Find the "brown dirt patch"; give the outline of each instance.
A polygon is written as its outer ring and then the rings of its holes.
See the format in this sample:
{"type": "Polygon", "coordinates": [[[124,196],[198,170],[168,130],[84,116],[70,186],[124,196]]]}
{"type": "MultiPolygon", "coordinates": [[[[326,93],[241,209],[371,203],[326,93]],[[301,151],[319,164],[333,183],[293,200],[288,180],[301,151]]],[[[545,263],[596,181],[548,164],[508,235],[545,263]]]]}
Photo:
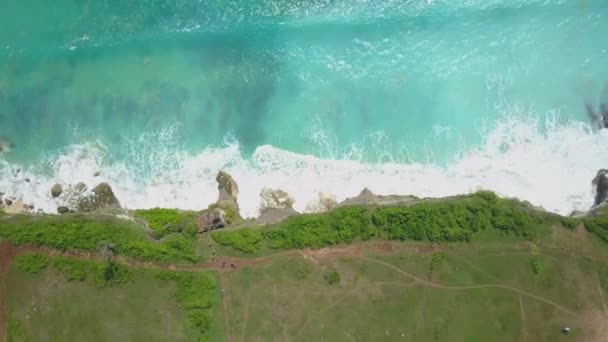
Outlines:
{"type": "Polygon", "coordinates": [[[588,239],[588,232],[584,226],[584,225],[580,224],[574,231],[573,234],[572,234],[574,238],[585,241],[589,240],[588,239]]]}
{"type": "Polygon", "coordinates": [[[608,336],[608,318],[605,313],[600,310],[595,310],[595,309],[586,312],[579,316],[582,323],[582,326],[585,331],[585,337],[587,341],[594,342],[606,341],[606,336],[608,336]]]}

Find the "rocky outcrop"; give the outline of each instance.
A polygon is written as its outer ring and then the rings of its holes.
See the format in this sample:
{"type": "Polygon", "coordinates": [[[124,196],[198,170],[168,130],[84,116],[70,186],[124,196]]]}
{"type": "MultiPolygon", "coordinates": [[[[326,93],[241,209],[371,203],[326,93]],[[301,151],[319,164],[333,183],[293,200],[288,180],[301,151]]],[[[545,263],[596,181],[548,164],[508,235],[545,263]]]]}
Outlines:
{"type": "Polygon", "coordinates": [[[229,224],[226,220],[226,214],[224,210],[219,208],[211,208],[203,211],[197,218],[197,232],[201,233],[209,231],[226,227],[229,224]]]}
{"type": "Polygon", "coordinates": [[[278,223],[282,221],[291,216],[298,215],[298,212],[292,208],[274,209],[276,208],[268,208],[261,212],[260,217],[257,218],[255,222],[260,225],[266,225],[278,223]]]}
{"type": "Polygon", "coordinates": [[[60,196],[63,191],[63,187],[60,184],[56,183],[51,189],[51,194],[53,198],[56,198],[60,196]]]}
{"type": "Polygon", "coordinates": [[[607,201],[608,197],[608,169],[602,169],[598,171],[597,176],[593,179],[592,183],[594,187],[595,194],[595,198],[593,206],[595,207],[607,201]]]}
{"type": "Polygon", "coordinates": [[[257,220],[258,223],[265,225],[279,222],[290,216],[295,215],[299,213],[293,209],[294,199],[285,191],[278,189],[263,188],[260,193],[261,200],[260,207],[260,216],[257,220]]]}
{"type": "Polygon", "coordinates": [[[292,208],[294,203],[294,199],[289,196],[289,194],[282,190],[278,189],[263,188],[260,193],[261,199],[260,210],[263,211],[267,209],[283,209],[292,208]]]}
{"type": "Polygon", "coordinates": [[[60,206],[57,208],[57,212],[60,214],[65,214],[69,212],[69,208],[65,206],[60,206]]]}
{"type": "Polygon", "coordinates": [[[240,216],[237,198],[239,190],[238,185],[231,175],[221,170],[216,177],[218,185],[218,190],[219,194],[217,202],[209,206],[209,208],[200,212],[197,217],[197,231],[201,233],[216,229],[219,229],[242,221],[242,217],[240,216]]]}
{"type": "Polygon", "coordinates": [[[218,188],[219,194],[217,202],[216,202],[218,206],[223,207],[229,207],[233,208],[238,211],[238,195],[239,191],[238,184],[234,180],[231,175],[223,171],[219,171],[218,175],[216,176],[216,180],[218,184],[218,188]]]}
{"type": "Polygon", "coordinates": [[[110,185],[106,183],[101,183],[92,190],[92,194],[81,197],[77,202],[77,210],[81,212],[89,212],[109,208],[120,208],[120,203],[114,194],[112,189],[110,185]]]}
{"type": "Polygon", "coordinates": [[[18,199],[14,201],[8,199],[4,201],[7,205],[4,209],[5,213],[10,214],[20,214],[29,212],[30,210],[29,206],[24,203],[22,199],[18,199]]]}
{"type": "Polygon", "coordinates": [[[412,196],[391,195],[387,196],[377,195],[373,194],[373,192],[366,187],[357,197],[349,198],[338,204],[339,207],[358,205],[389,205],[400,204],[415,201],[420,199],[418,197],[412,196]]]}
{"type": "Polygon", "coordinates": [[[329,211],[335,208],[338,204],[335,196],[323,193],[319,193],[317,201],[316,199],[307,204],[304,211],[308,213],[319,213],[329,211]]]}

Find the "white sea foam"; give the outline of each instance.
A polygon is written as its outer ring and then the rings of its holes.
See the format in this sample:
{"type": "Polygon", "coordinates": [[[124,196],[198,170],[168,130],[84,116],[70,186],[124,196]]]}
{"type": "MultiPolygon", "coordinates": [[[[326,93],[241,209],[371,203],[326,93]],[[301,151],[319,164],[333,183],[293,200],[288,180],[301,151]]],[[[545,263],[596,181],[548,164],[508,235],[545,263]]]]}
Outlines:
{"type": "Polygon", "coordinates": [[[295,209],[302,211],[312,202],[317,201],[319,192],[335,196],[338,201],[357,195],[365,186],[379,194],[408,194],[425,197],[438,197],[472,192],[481,189],[491,189],[504,196],[521,198],[552,212],[568,214],[573,210],[586,210],[591,206],[593,199],[591,180],[599,168],[608,167],[608,129],[593,133],[586,125],[576,122],[560,125],[551,120],[544,121],[511,117],[500,122],[485,134],[484,142],[477,148],[466,151],[445,167],[415,163],[366,163],[354,160],[332,160],[294,153],[271,146],[259,146],[251,158],[243,158],[238,145],[233,143],[221,148],[209,148],[197,154],[188,153],[166,140],[172,137],[165,133],[140,141],[141,148],[131,150],[130,162],[109,162],[109,151],[98,143],[73,145],[36,168],[28,168],[11,164],[0,158],[0,190],[8,196],[23,197],[24,203],[32,203],[47,212],[53,212],[65,199],[51,199],[50,188],[54,183],[71,184],[83,181],[90,188],[102,181],[110,183],[125,208],[173,207],[185,209],[202,209],[217,199],[217,186],[214,177],[222,168],[234,176],[240,187],[239,201],[244,215],[250,217],[257,216],[260,201],[259,194],[263,186],[284,189],[296,200],[295,209]],[[97,170],[102,174],[97,177],[92,176],[97,170]],[[15,175],[16,168],[24,170],[15,175]]]}

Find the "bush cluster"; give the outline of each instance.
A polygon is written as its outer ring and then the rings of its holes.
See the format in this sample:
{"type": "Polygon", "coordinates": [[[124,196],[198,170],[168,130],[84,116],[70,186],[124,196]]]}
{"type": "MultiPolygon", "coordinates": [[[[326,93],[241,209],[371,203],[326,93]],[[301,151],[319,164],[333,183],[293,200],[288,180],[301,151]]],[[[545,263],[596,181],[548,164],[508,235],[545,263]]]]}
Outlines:
{"type": "Polygon", "coordinates": [[[259,243],[262,239],[262,233],[258,230],[248,228],[230,232],[219,232],[212,235],[213,239],[219,244],[223,246],[228,246],[240,251],[247,253],[252,253],[256,251],[259,247],[259,243]]]}
{"type": "Polygon", "coordinates": [[[185,272],[157,271],[155,274],[158,279],[175,283],[178,288],[178,300],[181,306],[185,309],[191,325],[200,332],[203,337],[209,332],[212,327],[213,319],[213,313],[212,309],[214,305],[212,291],[216,291],[216,283],[212,276],[205,273],[198,272],[194,273],[185,272]]]}
{"type": "Polygon", "coordinates": [[[545,269],[544,268],[542,264],[541,261],[536,258],[532,258],[530,262],[533,273],[537,275],[543,273],[541,272],[545,269]]]}
{"type": "Polygon", "coordinates": [[[293,216],[276,226],[258,232],[241,230],[230,232],[214,232],[213,237],[219,243],[244,252],[255,252],[263,242],[271,248],[280,249],[320,248],[343,243],[349,243],[355,240],[366,240],[377,237],[392,240],[410,240],[442,242],[455,241],[470,241],[475,233],[487,229],[497,229],[507,233],[531,239],[537,232],[543,221],[516,201],[501,199],[491,192],[480,192],[475,194],[452,199],[419,202],[409,206],[385,207],[370,209],[363,207],[353,207],[339,208],[325,214],[293,216]]]}
{"type": "Polygon", "coordinates": [[[340,281],[340,276],[338,272],[334,270],[328,273],[324,276],[325,279],[328,283],[330,285],[338,284],[340,281]]]}
{"type": "Polygon", "coordinates": [[[348,207],[346,208],[339,208],[324,214],[295,216],[289,218],[278,226],[270,229],[264,230],[262,234],[264,240],[268,241],[268,245],[272,248],[281,249],[321,248],[327,246],[351,242],[356,239],[361,239],[366,240],[374,237],[379,229],[371,224],[370,217],[367,209],[362,207],[348,207]]]}
{"type": "Polygon", "coordinates": [[[125,266],[119,264],[111,260],[107,260],[103,262],[99,262],[65,257],[54,257],[52,261],[52,266],[61,272],[71,281],[88,281],[99,287],[107,287],[116,286],[131,282],[135,279],[135,274],[133,270],[125,266]]]}
{"type": "Polygon", "coordinates": [[[606,214],[599,216],[586,218],[584,222],[587,230],[597,235],[601,239],[608,242],[608,215],[606,214]]]}
{"type": "Polygon", "coordinates": [[[17,257],[15,263],[15,267],[19,270],[29,273],[34,274],[38,273],[47,267],[48,263],[48,258],[42,254],[36,253],[21,255],[17,257]]]}
{"type": "Polygon", "coordinates": [[[137,258],[158,261],[176,261],[183,260],[194,261],[198,260],[192,247],[193,237],[182,234],[180,238],[169,237],[161,242],[157,242],[149,238],[139,226],[132,222],[111,217],[102,216],[96,217],[80,215],[48,215],[40,216],[22,215],[0,220],[0,236],[7,239],[16,244],[23,244],[44,245],[63,250],[74,249],[90,251],[99,251],[103,242],[111,242],[115,244],[117,253],[137,258]]]}
{"type": "Polygon", "coordinates": [[[153,208],[155,209],[137,210],[134,212],[134,216],[145,220],[148,224],[157,234],[159,238],[172,233],[182,233],[189,236],[194,236],[196,233],[196,212],[190,211],[184,211],[173,209],[153,208]]]}

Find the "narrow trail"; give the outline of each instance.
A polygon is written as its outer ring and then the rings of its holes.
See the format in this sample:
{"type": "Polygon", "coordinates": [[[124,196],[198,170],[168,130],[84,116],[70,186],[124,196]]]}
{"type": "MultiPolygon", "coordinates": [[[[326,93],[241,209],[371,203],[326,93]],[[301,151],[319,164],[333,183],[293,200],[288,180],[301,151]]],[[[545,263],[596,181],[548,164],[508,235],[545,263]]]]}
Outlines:
{"type": "Polygon", "coordinates": [[[0,243],[0,342],[7,342],[8,338],[8,309],[6,291],[6,277],[12,262],[16,256],[17,252],[9,242],[0,243]]]}
{"type": "Polygon", "coordinates": [[[249,314],[249,310],[251,299],[251,291],[248,291],[246,296],[244,310],[244,316],[242,326],[242,336],[241,341],[244,342],[245,340],[247,329],[249,314]]]}
{"type": "Polygon", "coordinates": [[[450,290],[466,290],[490,288],[506,289],[551,305],[559,310],[574,316],[576,313],[553,301],[514,287],[506,285],[494,284],[488,284],[465,286],[452,286],[444,285],[425,280],[400,269],[392,264],[371,258],[360,256],[361,259],[391,268],[397,272],[407,276],[413,279],[417,282],[426,286],[436,288],[450,290]]]}
{"type": "Polygon", "coordinates": [[[221,297],[222,305],[222,312],[223,310],[225,336],[227,341],[231,341],[230,334],[229,310],[229,303],[230,297],[228,293],[229,291],[224,291],[225,288],[227,288],[227,282],[224,274],[220,274],[219,279],[220,277],[220,284],[222,293],[221,297]]]}
{"type": "Polygon", "coordinates": [[[520,294],[519,297],[520,314],[522,323],[521,327],[522,331],[521,333],[522,335],[522,340],[523,342],[527,342],[528,341],[526,325],[526,318],[524,306],[523,302],[522,297],[520,294]]]}

